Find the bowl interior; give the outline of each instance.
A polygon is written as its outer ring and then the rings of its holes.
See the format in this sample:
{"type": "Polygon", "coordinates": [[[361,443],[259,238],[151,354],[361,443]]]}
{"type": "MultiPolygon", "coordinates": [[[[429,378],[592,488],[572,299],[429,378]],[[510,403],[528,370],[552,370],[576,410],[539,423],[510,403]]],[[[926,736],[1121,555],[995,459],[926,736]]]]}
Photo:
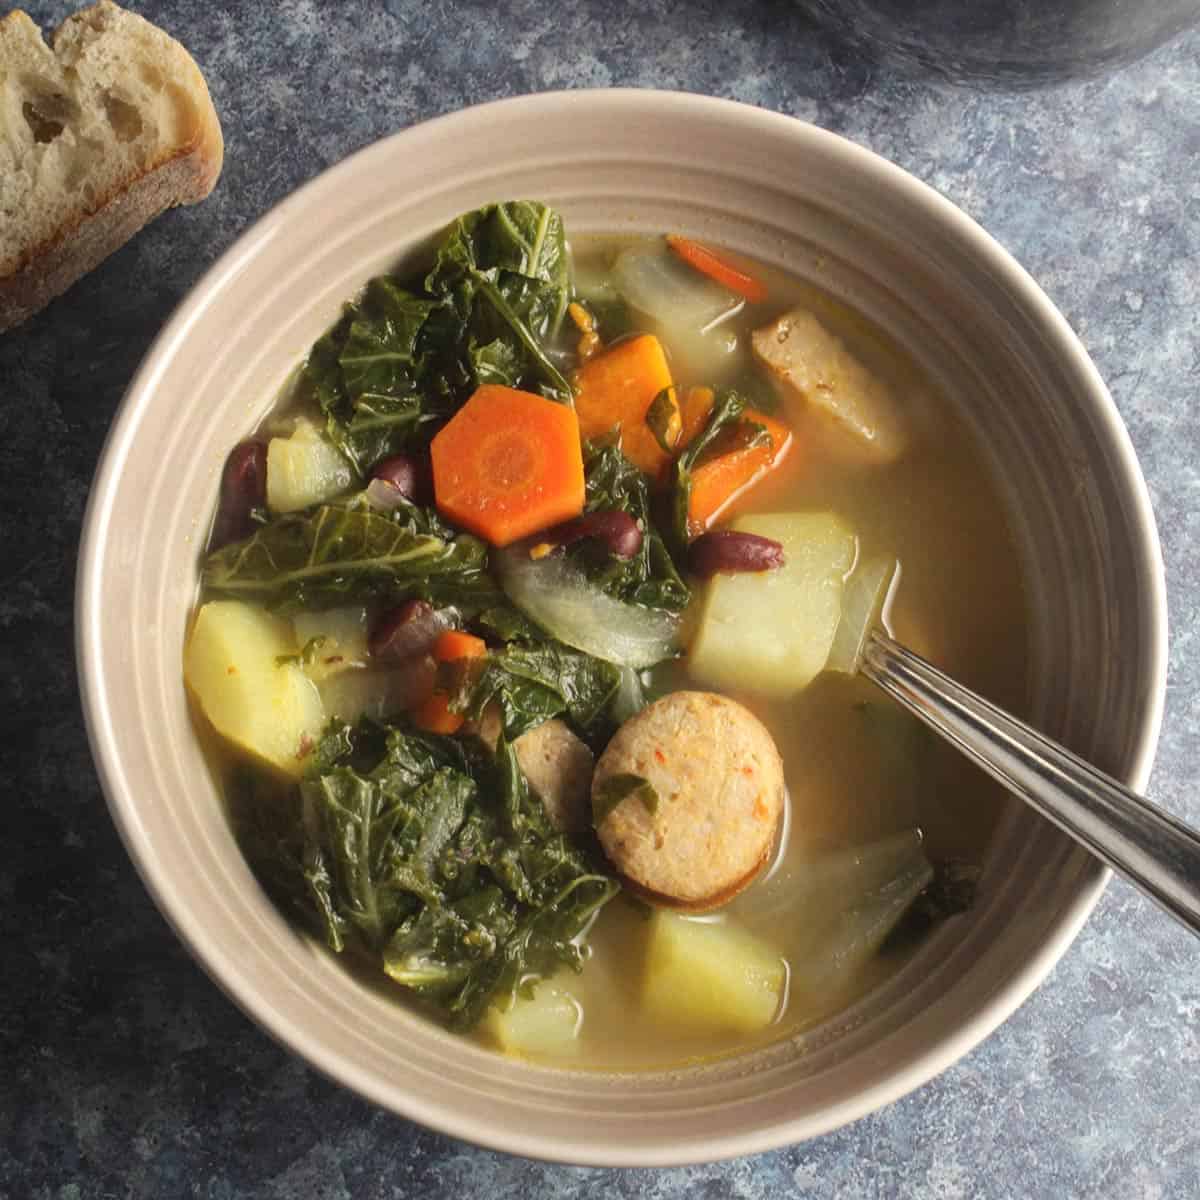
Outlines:
{"type": "Polygon", "coordinates": [[[686,232],[774,262],[859,307],[923,363],[975,431],[1004,493],[1027,569],[1034,620],[1032,695],[1037,723],[1111,773],[1145,786],[1163,695],[1165,616],[1157,541],[1144,486],[1119,417],[1079,343],[1030,279],[966,217],[902,172],[838,138],[794,121],[730,103],[655,92],[544,95],[477,108],[403,133],[363,151],[280,204],[219,261],[167,325],[131,388],[96,478],[81,560],[77,631],[85,707],[97,762],[118,826],[156,901],[213,977],[270,1031],[321,1069],[381,1104],[446,1131],[510,1151],[583,1163],[678,1163],[758,1150],[816,1134],[871,1110],[926,1080],[986,1035],[1037,985],[1081,925],[1105,880],[1103,869],[1050,827],[1014,805],[989,858],[982,905],[934,937],[907,969],[831,1025],[748,1058],[678,1072],[619,1077],[555,1071],[506,1060],[459,1040],[383,999],[294,932],[257,887],[235,845],[189,720],[180,671],[185,622],[197,588],[197,562],[227,449],[258,421],[305,350],[370,275],[405,262],[455,214],[493,199],[528,195],[559,206],[574,232],[686,232]]]}

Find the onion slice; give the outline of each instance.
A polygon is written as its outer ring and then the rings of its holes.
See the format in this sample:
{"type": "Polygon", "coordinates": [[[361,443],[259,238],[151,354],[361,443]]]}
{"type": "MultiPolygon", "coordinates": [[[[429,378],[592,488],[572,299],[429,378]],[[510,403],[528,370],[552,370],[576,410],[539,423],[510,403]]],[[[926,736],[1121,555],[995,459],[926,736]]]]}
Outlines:
{"type": "Polygon", "coordinates": [[[550,556],[536,560],[529,558],[527,545],[519,544],[496,554],[493,560],[502,587],[516,606],[559,641],[621,667],[645,668],[675,656],[678,650],[677,640],[681,624],[680,615],[625,603],[605,593],[595,586],[578,566],[564,556],[550,556]]]}
{"type": "Polygon", "coordinates": [[[870,631],[882,622],[883,612],[898,571],[896,559],[880,557],[868,560],[855,568],[844,586],[841,615],[826,663],[826,669],[852,675],[856,672],[870,631]]]}
{"type": "Polygon", "coordinates": [[[663,244],[652,246],[634,246],[620,253],[614,262],[612,274],[619,292],[632,307],[660,322],[668,338],[674,330],[694,334],[706,332],[714,325],[737,312],[745,304],[740,298],[684,263],[663,244]]]}

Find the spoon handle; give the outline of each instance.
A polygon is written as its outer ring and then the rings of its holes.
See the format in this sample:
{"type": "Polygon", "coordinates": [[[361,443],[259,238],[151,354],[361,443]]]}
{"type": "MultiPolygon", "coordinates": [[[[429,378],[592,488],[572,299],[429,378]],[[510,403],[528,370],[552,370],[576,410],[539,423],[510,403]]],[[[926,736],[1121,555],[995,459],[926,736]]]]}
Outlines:
{"type": "Polygon", "coordinates": [[[1200,935],[1200,834],[1054,742],[962,686],[879,630],[873,630],[865,643],[859,671],[958,748],[982,768],[1111,867],[1118,871],[1194,932],[1200,935]]]}

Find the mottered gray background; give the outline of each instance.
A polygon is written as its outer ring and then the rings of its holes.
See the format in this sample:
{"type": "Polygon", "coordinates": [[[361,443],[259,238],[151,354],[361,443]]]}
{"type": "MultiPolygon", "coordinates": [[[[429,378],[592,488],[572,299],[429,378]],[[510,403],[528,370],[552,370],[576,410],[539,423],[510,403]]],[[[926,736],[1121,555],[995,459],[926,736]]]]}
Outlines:
{"type": "MultiPolygon", "coordinates": [[[[0,339],[0,769],[6,795],[0,807],[0,1198],[70,1200],[109,1197],[342,1200],[346,1198],[711,1197],[1182,1197],[1200,1194],[1200,962],[1195,941],[1119,881],[1109,888],[1082,934],[1041,989],[997,1034],[934,1082],[875,1116],[808,1144],[725,1164],[649,1172],[559,1168],[478,1150],[380,1112],[306,1068],[247,1021],[189,959],[147,897],[108,819],[85,742],[72,659],[72,590],[80,523],[98,453],[132,371],[177,300],[239,233],[296,185],[382,134],[477,101],[552,88],[622,85],[674,88],[733,98],[814,121],[892,158],[966,209],[1015,254],[1058,303],[1092,352],[1128,425],[1148,479],[1164,544],[1172,627],[1166,719],[1151,791],[1169,808],[1200,824],[1197,759],[1200,748],[1200,368],[1200,34],[1189,34],[1114,76],[1025,94],[974,93],[872,65],[831,42],[790,4],[755,0],[577,0],[572,5],[404,0],[132,0],[130,5],[183,40],[205,70],[227,139],[224,177],[205,204],[167,214],[37,318],[0,339]]],[[[68,6],[37,0],[27,8],[46,27],[63,19],[68,6]]]]}

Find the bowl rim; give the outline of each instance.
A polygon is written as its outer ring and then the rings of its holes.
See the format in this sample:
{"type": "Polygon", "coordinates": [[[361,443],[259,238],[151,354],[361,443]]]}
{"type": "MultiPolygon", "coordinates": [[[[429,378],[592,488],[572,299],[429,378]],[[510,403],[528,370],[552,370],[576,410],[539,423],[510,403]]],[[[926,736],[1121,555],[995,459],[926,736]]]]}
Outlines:
{"type": "Polygon", "coordinates": [[[85,727],[100,783],[117,830],[148,892],[178,937],[215,983],[262,1029],[328,1077],[383,1107],[441,1132],[490,1148],[550,1161],[615,1166],[650,1166],[710,1161],[764,1151],[818,1136],[871,1113],[926,1083],[980,1043],[1017,1009],[1046,977],[1082,928],[1112,873],[1099,867],[1082,879],[1075,899],[1061,910],[1040,947],[977,1014],[851,1102],[755,1131],[715,1136],[702,1149],[680,1155],[667,1148],[595,1155],[585,1141],[495,1130],[464,1118],[434,1097],[385,1091],[258,1000],[255,981],[227,970],[196,916],[174,897],[165,873],[137,853],[135,791],[117,752],[95,633],[103,620],[104,564],[113,495],[139,419],[177,347],[185,340],[223,280],[236,273],[295,208],[302,208],[373,161],[391,159],[408,144],[435,135],[450,138],[501,113],[532,119],[568,104],[619,121],[649,110],[681,119],[715,117],[802,141],[841,157],[881,189],[900,193],[937,220],[999,279],[1042,329],[1050,351],[1081,384],[1080,398],[1121,469],[1110,479],[1129,504],[1139,543],[1133,548],[1147,580],[1147,673],[1153,683],[1142,701],[1126,783],[1143,791],[1150,775],[1165,705],[1167,625],[1165,574],[1149,493],[1126,427],[1100,375],[1071,326],[1024,268],[980,225],[932,187],[867,148],[804,120],[734,101],[682,92],[624,88],[541,92],[474,105],[405,128],[361,148],[285,196],[241,234],[194,284],[159,331],[129,384],[101,450],[82,527],[75,590],[75,652],[85,727]]]}

